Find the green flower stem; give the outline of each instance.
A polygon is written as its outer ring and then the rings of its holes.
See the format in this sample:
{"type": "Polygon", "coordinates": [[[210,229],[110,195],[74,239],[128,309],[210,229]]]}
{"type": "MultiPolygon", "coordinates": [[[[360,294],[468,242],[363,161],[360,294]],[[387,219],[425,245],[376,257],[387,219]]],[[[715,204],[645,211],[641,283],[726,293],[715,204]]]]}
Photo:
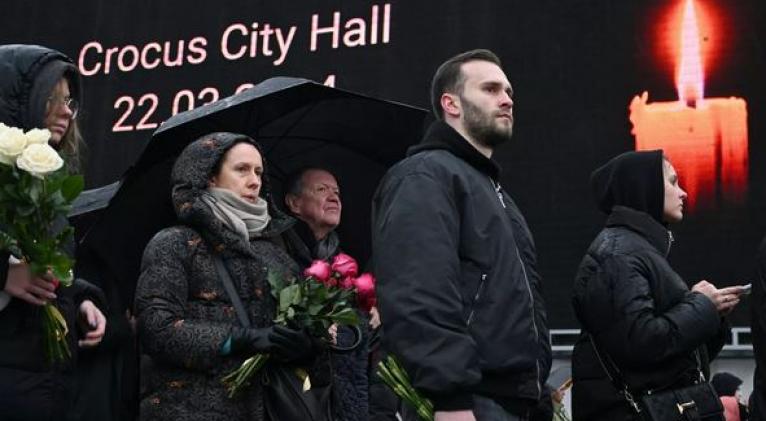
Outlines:
{"type": "Polygon", "coordinates": [[[413,387],[406,373],[394,356],[389,356],[386,360],[379,362],[376,373],[391,390],[405,402],[414,408],[421,419],[425,421],[433,421],[434,417],[433,404],[427,399],[421,396],[413,387]]]}
{"type": "Polygon", "coordinates": [[[227,390],[229,398],[233,398],[236,394],[240,392],[242,388],[246,387],[249,383],[250,378],[263,367],[269,358],[269,354],[256,354],[256,355],[245,360],[239,368],[224,376],[221,381],[225,386],[227,390]]]}
{"type": "Polygon", "coordinates": [[[58,309],[54,305],[49,303],[43,307],[43,324],[46,353],[49,363],[54,364],[58,362],[62,362],[71,357],[71,355],[66,338],[68,330],[65,320],[58,309]]]}

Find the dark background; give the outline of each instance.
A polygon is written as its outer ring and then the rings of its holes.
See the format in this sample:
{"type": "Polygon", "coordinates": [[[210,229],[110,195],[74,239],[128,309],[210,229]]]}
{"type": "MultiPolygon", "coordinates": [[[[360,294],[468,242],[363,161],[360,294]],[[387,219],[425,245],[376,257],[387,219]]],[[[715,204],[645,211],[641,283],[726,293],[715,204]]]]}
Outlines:
{"type": "MultiPolygon", "coordinates": [[[[176,0],[172,1],[117,1],[83,0],[76,3],[18,0],[4,3],[0,34],[1,43],[39,43],[62,51],[77,60],[82,47],[93,40],[107,47],[170,41],[174,55],[179,41],[204,36],[207,40],[207,59],[202,63],[127,72],[113,71],[84,78],[84,133],[89,146],[88,185],[94,187],[116,181],[133,162],[151,136],[151,129],[115,133],[111,129],[126,107],[115,109],[117,98],[130,95],[137,103],[144,94],[155,93],[160,101],[149,121],[158,122],[170,116],[173,96],[185,88],[197,94],[207,87],[216,87],[224,98],[242,84],[280,75],[303,77],[321,82],[334,74],[336,87],[428,108],[429,81],[437,65],[455,53],[474,48],[488,48],[500,55],[515,92],[516,129],[513,142],[495,154],[504,169],[502,181],[523,210],[536,239],[551,328],[577,328],[570,306],[570,285],[579,260],[604,220],[592,204],[588,184],[588,173],[610,157],[634,147],[627,107],[633,96],[647,90],[651,101],[676,100],[672,58],[663,44],[667,16],[680,4],[678,0],[615,1],[611,0],[461,1],[313,1],[309,2],[176,0]],[[260,56],[229,61],[220,54],[220,37],[226,27],[234,23],[299,27],[285,63],[274,67],[272,58],[260,56]],[[354,16],[369,20],[372,5],[391,4],[390,43],[331,49],[328,35],[320,36],[319,51],[308,51],[311,14],[318,13],[321,27],[330,25],[333,11],[341,12],[341,27],[354,16]]],[[[706,97],[742,97],[747,101],[750,163],[747,204],[689,215],[674,230],[676,240],[670,263],[691,283],[705,278],[720,286],[748,282],[752,277],[755,248],[766,231],[766,168],[762,164],[766,150],[766,3],[761,0],[699,1],[719,22],[710,40],[718,48],[706,77],[706,97]]],[[[125,124],[135,125],[149,108],[147,102],[131,113],[125,124]]],[[[734,313],[735,325],[747,325],[747,302],[734,313]]]]}

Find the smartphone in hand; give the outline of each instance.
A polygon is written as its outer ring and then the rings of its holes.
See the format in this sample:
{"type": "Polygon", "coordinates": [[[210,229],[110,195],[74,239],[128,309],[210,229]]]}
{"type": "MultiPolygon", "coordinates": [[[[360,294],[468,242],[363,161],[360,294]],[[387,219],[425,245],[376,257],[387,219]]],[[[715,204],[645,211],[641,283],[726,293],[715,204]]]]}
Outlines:
{"type": "Polygon", "coordinates": [[[750,295],[752,292],[752,283],[748,283],[748,284],[741,286],[741,291],[740,295],[750,295]]]}

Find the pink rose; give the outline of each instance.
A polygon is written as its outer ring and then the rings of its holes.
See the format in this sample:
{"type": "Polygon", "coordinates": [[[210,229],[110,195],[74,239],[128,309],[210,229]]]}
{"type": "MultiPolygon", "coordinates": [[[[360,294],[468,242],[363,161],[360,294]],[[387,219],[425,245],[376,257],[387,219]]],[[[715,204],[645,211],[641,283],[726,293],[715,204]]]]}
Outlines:
{"type": "Polygon", "coordinates": [[[330,277],[331,273],[331,269],[330,264],[322,260],[314,260],[310,266],[304,270],[304,276],[313,278],[325,284],[330,277]]]}
{"type": "Polygon", "coordinates": [[[334,257],[333,262],[331,267],[333,271],[337,272],[343,278],[356,276],[358,273],[358,265],[356,261],[350,256],[344,253],[340,253],[334,257]]]}
{"type": "Polygon", "coordinates": [[[341,288],[349,290],[354,288],[355,282],[355,278],[352,276],[347,276],[340,282],[340,286],[341,288]]]}
{"type": "Polygon", "coordinates": [[[368,297],[374,297],[375,293],[375,279],[373,275],[369,273],[364,273],[354,280],[354,285],[357,291],[358,296],[367,298],[368,297]]]}

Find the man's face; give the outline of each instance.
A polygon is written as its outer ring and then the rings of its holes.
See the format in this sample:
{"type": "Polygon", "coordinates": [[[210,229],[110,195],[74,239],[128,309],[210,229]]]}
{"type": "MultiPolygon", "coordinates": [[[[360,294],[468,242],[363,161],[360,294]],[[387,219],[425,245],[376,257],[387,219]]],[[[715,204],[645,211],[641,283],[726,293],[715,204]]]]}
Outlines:
{"type": "Polygon", "coordinates": [[[338,184],[333,175],[326,171],[320,170],[307,170],[301,178],[302,190],[300,196],[288,195],[287,203],[292,213],[308,224],[316,236],[321,239],[331,230],[337,227],[340,222],[342,206],[338,184]]]}
{"type": "Polygon", "coordinates": [[[506,76],[499,66],[487,61],[471,61],[462,65],[461,70],[465,78],[462,92],[459,96],[462,109],[461,121],[467,133],[479,143],[492,148],[510,139],[513,131],[513,114],[512,87],[506,76]]]}

